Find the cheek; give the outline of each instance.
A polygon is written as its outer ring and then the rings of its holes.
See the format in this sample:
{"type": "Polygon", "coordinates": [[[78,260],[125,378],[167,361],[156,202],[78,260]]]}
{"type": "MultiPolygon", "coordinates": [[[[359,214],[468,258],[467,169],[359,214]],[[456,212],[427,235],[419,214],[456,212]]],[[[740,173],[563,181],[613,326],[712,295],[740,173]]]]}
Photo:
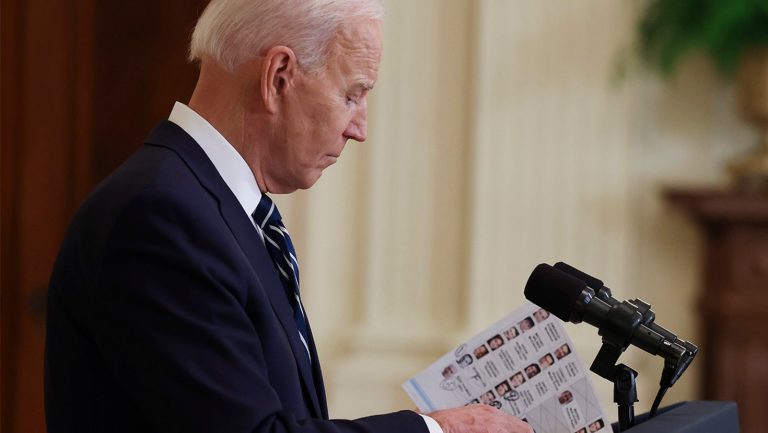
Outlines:
{"type": "Polygon", "coordinates": [[[325,112],[326,120],[329,129],[332,129],[339,134],[346,130],[352,118],[352,110],[345,102],[341,101],[340,102],[331,106],[327,107],[327,111],[325,112]]]}
{"type": "Polygon", "coordinates": [[[339,147],[344,145],[344,136],[350,121],[346,110],[340,110],[336,110],[326,112],[322,120],[319,120],[317,124],[313,125],[314,135],[308,138],[314,141],[313,148],[324,154],[330,151],[335,152],[340,151],[339,147]]]}

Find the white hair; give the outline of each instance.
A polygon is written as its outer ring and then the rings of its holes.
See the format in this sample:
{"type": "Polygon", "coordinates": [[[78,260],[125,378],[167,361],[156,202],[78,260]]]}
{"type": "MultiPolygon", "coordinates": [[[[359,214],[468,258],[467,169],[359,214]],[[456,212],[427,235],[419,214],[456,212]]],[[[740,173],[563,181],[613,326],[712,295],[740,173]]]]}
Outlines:
{"type": "Polygon", "coordinates": [[[328,56],[330,43],[340,24],[354,18],[382,19],[383,12],[380,0],[212,0],[198,20],[191,38],[189,61],[201,61],[204,56],[209,56],[221,66],[231,72],[243,63],[260,55],[273,46],[284,45],[293,50],[301,67],[307,70],[313,70],[324,66],[328,56]]]}

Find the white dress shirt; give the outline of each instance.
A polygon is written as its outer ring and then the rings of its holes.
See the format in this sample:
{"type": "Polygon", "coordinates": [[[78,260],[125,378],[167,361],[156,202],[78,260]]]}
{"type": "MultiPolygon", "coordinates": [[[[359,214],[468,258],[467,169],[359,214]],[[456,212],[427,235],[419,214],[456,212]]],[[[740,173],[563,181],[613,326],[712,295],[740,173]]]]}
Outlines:
{"type": "Polygon", "coordinates": [[[254,175],[247,163],[229,142],[206,120],[185,104],[176,101],[168,120],[176,124],[194,139],[211,161],[250,219],[253,212],[261,199],[262,194],[256,182],[254,175]]]}
{"type": "MultiPolygon", "coordinates": [[[[256,209],[262,195],[253,173],[247,163],[231,144],[207,121],[192,109],[183,103],[176,102],[173,108],[168,120],[176,124],[194,139],[208,157],[229,188],[233,193],[261,237],[263,242],[263,234],[251,217],[252,212],[256,209]]],[[[425,415],[421,415],[425,421],[430,433],[445,433],[434,419],[425,415]]]]}

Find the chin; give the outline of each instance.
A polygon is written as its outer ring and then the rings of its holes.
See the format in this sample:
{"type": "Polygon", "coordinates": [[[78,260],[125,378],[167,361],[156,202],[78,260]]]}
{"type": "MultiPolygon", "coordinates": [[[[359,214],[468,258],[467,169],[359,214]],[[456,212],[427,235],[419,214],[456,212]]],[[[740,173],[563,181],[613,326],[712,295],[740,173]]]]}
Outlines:
{"type": "Polygon", "coordinates": [[[313,173],[309,174],[298,182],[297,189],[307,190],[316,184],[316,183],[320,178],[322,174],[322,170],[316,170],[318,171],[313,173]]]}

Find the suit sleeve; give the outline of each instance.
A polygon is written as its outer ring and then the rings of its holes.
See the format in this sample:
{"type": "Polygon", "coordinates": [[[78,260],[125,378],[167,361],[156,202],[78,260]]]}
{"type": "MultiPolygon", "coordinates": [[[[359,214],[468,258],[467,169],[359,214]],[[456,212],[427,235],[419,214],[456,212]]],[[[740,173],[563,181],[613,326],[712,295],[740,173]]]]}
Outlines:
{"type": "Polygon", "coordinates": [[[299,419],[281,407],[280,398],[269,382],[258,330],[243,308],[247,301],[245,273],[233,268],[232,237],[224,224],[210,224],[216,216],[214,205],[202,206],[177,193],[158,189],[150,189],[142,193],[126,207],[117,221],[105,248],[103,260],[95,283],[92,316],[85,320],[108,367],[126,394],[159,432],[264,433],[383,433],[388,432],[427,433],[425,422],[417,413],[405,411],[353,420],[299,419]]]}

